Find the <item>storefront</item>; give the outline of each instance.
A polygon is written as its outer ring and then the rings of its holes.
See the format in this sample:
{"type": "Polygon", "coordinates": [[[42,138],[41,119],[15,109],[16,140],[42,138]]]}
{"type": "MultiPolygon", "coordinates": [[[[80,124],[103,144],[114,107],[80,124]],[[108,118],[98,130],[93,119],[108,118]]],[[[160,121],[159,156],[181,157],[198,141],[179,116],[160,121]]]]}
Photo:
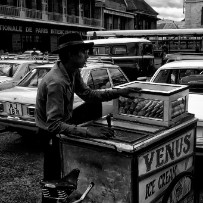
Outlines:
{"type": "Polygon", "coordinates": [[[57,44],[58,37],[69,32],[72,32],[77,31],[84,35],[85,35],[88,28],[71,26],[59,25],[53,24],[23,21],[14,20],[10,20],[0,19],[0,50],[5,51],[18,53],[21,52],[35,48],[42,51],[42,52],[47,51],[52,51],[56,48],[57,44]]]}

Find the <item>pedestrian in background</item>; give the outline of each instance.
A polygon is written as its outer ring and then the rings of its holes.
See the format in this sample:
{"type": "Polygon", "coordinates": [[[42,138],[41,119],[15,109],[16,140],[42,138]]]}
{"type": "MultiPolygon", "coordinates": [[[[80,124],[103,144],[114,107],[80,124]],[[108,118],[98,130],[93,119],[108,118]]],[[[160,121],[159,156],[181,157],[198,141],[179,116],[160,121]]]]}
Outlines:
{"type": "Polygon", "coordinates": [[[33,48],[33,52],[31,54],[32,57],[37,56],[39,54],[36,52],[36,48],[33,48]]]}
{"type": "Polygon", "coordinates": [[[162,47],[162,65],[165,64],[166,60],[165,59],[166,54],[168,54],[168,48],[165,42],[162,47]]]}
{"type": "Polygon", "coordinates": [[[49,51],[45,51],[43,55],[43,60],[48,60],[49,53],[47,52],[49,51]]]}

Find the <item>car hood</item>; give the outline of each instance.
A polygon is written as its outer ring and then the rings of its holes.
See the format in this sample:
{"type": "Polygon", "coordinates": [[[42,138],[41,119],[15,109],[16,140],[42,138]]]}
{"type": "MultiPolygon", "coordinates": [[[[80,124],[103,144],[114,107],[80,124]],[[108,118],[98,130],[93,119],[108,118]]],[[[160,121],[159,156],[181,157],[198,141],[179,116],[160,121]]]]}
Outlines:
{"type": "Polygon", "coordinates": [[[36,100],[37,88],[33,88],[17,87],[18,86],[14,87],[13,88],[1,91],[0,92],[0,100],[2,101],[6,101],[19,103],[30,104],[35,104],[36,100]]]}
{"type": "Polygon", "coordinates": [[[189,95],[188,108],[188,112],[191,113],[195,114],[195,117],[198,118],[198,119],[203,121],[203,113],[201,109],[202,109],[203,99],[203,94],[196,94],[190,93],[189,95]]]}
{"type": "MultiPolygon", "coordinates": [[[[31,88],[15,86],[16,87],[11,88],[6,90],[0,91],[0,101],[4,101],[20,103],[27,104],[31,104],[35,105],[36,102],[37,88],[31,88]]],[[[84,102],[82,99],[81,99],[76,95],[74,95],[74,108],[75,108],[84,102]]]]}
{"type": "Polygon", "coordinates": [[[5,76],[0,76],[0,83],[7,82],[7,81],[11,81],[13,78],[5,76]]]}

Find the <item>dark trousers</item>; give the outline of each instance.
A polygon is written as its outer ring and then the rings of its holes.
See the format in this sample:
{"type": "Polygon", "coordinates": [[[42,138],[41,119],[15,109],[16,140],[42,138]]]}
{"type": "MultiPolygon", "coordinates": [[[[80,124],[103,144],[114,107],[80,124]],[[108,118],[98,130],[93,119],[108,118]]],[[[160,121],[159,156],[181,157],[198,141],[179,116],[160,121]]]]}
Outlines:
{"type": "MultiPolygon", "coordinates": [[[[49,132],[39,128],[38,131],[39,136],[43,143],[44,153],[44,180],[54,180],[62,178],[61,175],[61,161],[59,143],[59,138],[55,137],[57,136],[49,132]]],[[[86,122],[90,120],[93,120],[98,118],[102,116],[102,103],[100,102],[96,102],[92,103],[84,103],[75,109],[74,109],[73,113],[72,118],[69,122],[71,124],[78,124],[86,122]]],[[[50,200],[48,201],[42,198],[42,203],[53,203],[57,201],[50,200]]]]}
{"type": "MultiPolygon", "coordinates": [[[[46,180],[56,180],[61,178],[61,160],[60,156],[59,139],[54,135],[50,133],[49,132],[39,128],[38,131],[39,136],[43,146],[44,152],[44,160],[43,179],[46,180]]],[[[54,203],[57,201],[53,200],[47,200],[42,197],[42,203],[54,203]]]]}

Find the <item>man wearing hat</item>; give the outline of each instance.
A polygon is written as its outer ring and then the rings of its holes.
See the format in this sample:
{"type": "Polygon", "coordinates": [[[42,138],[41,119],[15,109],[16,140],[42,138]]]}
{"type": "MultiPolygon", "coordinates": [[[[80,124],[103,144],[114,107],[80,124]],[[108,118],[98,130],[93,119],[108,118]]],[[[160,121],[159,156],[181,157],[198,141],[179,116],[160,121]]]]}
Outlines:
{"type": "Polygon", "coordinates": [[[122,96],[126,97],[133,92],[139,92],[140,88],[128,88],[116,90],[92,90],[84,83],[79,70],[81,68],[85,65],[88,57],[87,50],[93,47],[93,43],[84,43],[79,33],[70,33],[60,37],[58,49],[53,52],[59,54],[59,60],[51,70],[46,75],[42,80],[39,86],[36,101],[36,123],[39,129],[39,134],[44,138],[46,145],[44,160],[44,179],[47,180],[61,178],[60,161],[58,145],[56,134],[64,134],[68,136],[70,134],[83,137],[87,137],[107,139],[113,136],[113,130],[109,128],[99,127],[81,127],[74,125],[71,121],[73,109],[74,92],[85,101],[98,102],[108,101],[122,96]]]}

